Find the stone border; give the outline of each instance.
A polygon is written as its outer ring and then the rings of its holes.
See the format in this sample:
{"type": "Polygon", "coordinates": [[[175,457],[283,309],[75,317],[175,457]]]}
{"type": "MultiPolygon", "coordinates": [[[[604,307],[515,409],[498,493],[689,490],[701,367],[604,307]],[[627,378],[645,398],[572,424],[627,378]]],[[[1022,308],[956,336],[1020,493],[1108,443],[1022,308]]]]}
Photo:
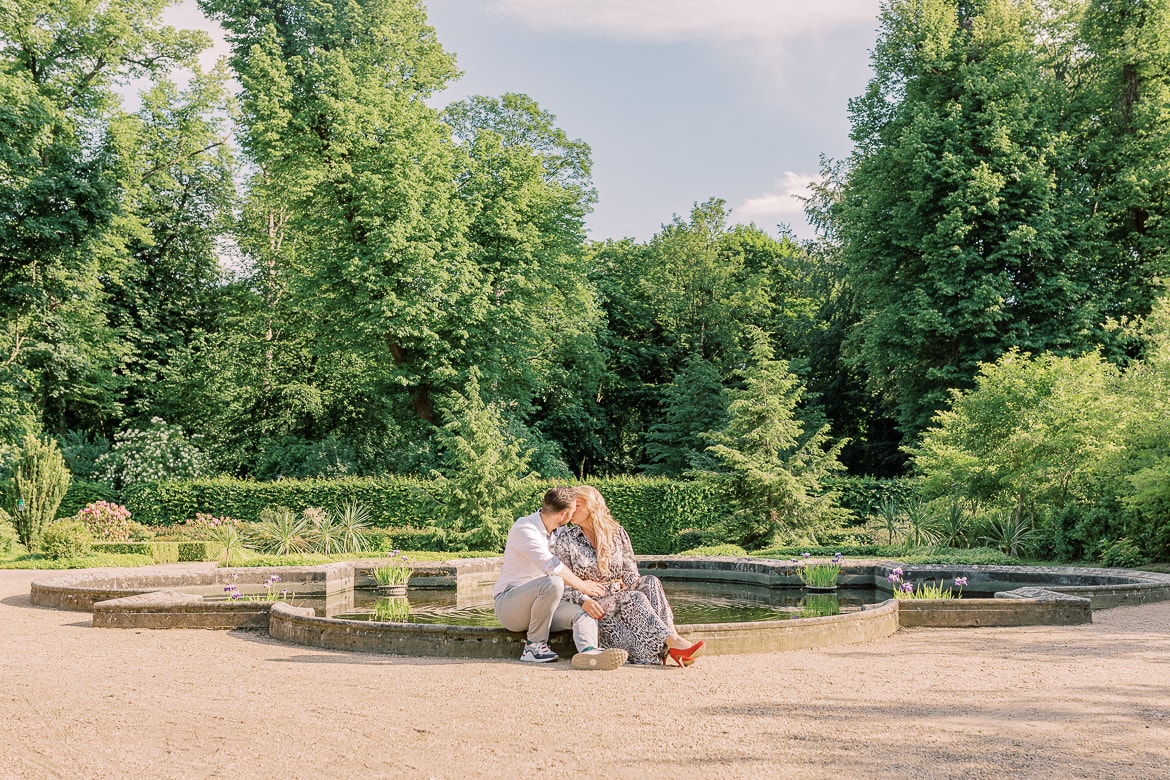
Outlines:
{"type": "MultiPolygon", "coordinates": [[[[95,570],[32,582],[31,601],[38,606],[93,611],[95,627],[261,629],[280,640],[322,648],[425,656],[478,658],[517,658],[524,636],[501,628],[364,622],[314,617],[312,610],[275,602],[211,602],[176,589],[234,584],[263,585],[272,574],[280,574],[282,581],[328,594],[375,585],[372,571],[381,561],[370,560],[316,566],[227,569],[175,569],[145,573],[123,569],[95,570]]],[[[769,652],[866,641],[893,634],[899,627],[928,626],[934,627],[1068,625],[1091,622],[1091,609],[1170,599],[1170,575],[1130,570],[1057,567],[914,565],[884,562],[844,565],[840,584],[892,590],[886,578],[894,568],[901,568],[907,582],[968,577],[967,592],[993,594],[995,598],[966,598],[962,600],[889,600],[854,613],[824,617],[755,622],[678,626],[683,637],[706,640],[709,654],[769,652]]],[[[799,563],[750,558],[647,556],[638,558],[641,571],[667,579],[750,584],[769,587],[800,586],[799,563]]],[[[474,591],[491,585],[503,559],[486,557],[417,565],[408,587],[474,591]]],[[[566,631],[549,642],[562,655],[574,652],[566,631]]]]}

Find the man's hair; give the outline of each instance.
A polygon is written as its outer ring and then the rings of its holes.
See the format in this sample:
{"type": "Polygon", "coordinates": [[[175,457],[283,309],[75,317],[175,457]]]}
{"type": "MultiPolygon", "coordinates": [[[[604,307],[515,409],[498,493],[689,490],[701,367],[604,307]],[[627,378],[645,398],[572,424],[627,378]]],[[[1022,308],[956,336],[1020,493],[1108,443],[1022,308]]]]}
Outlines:
{"type": "Polygon", "coordinates": [[[570,487],[555,487],[548,490],[545,494],[543,498],[542,510],[555,513],[564,511],[570,508],[573,504],[576,498],[576,492],[574,488],[570,487]]]}

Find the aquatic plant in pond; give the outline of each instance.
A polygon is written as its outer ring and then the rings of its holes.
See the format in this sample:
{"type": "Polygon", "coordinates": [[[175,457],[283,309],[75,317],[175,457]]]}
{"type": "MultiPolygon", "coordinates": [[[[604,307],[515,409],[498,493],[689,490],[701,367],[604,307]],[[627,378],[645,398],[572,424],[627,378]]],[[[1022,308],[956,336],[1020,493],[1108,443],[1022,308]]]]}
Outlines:
{"type": "Polygon", "coordinates": [[[403,586],[407,584],[413,569],[408,562],[408,556],[400,555],[400,550],[394,550],[391,554],[395,559],[374,568],[373,575],[378,585],[385,587],[390,586],[403,586]]]}
{"type": "Polygon", "coordinates": [[[806,587],[819,588],[831,588],[836,587],[841,568],[840,563],[831,563],[829,564],[815,564],[802,566],[799,572],[800,579],[806,587]]]}
{"type": "Polygon", "coordinates": [[[841,614],[841,606],[838,596],[833,593],[825,594],[808,594],[801,601],[801,610],[798,615],[805,618],[833,616],[841,614]]]}
{"type": "Polygon", "coordinates": [[[262,594],[243,594],[235,583],[223,587],[227,598],[233,601],[258,602],[273,602],[288,597],[289,589],[277,589],[281,579],[280,575],[272,574],[265,583],[266,590],[262,594]]]}
{"type": "Polygon", "coordinates": [[[381,622],[409,622],[410,614],[410,602],[404,597],[388,597],[379,599],[374,605],[372,613],[372,619],[381,622]]]}
{"type": "Polygon", "coordinates": [[[953,580],[954,586],[958,588],[958,594],[955,594],[951,588],[945,586],[945,580],[920,583],[916,588],[914,584],[904,580],[904,571],[900,568],[894,568],[887,577],[887,581],[893,586],[894,597],[898,599],[947,599],[960,598],[962,594],[962,588],[968,584],[968,577],[958,577],[953,580]]]}

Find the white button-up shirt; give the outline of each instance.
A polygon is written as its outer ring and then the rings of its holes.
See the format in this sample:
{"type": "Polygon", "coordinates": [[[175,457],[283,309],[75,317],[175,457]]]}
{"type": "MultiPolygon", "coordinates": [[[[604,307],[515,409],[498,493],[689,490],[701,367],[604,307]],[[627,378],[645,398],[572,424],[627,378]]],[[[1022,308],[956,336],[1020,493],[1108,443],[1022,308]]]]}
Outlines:
{"type": "Polygon", "coordinates": [[[550,552],[550,535],[546,529],[539,512],[518,519],[509,530],[500,574],[492,591],[493,599],[508,588],[521,585],[541,577],[560,574],[565,568],[559,559],[550,552]]]}

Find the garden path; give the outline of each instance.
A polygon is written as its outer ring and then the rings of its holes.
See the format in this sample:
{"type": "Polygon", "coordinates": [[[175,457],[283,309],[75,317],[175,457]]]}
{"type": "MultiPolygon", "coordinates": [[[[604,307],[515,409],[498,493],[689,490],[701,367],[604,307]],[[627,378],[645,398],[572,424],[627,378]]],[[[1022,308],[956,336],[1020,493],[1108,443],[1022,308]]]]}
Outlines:
{"type": "Polygon", "coordinates": [[[0,570],[0,778],[212,777],[554,777],[853,778],[857,777],[980,778],[1162,778],[1170,776],[1170,602],[1097,612],[1092,626],[909,630],[869,643],[810,651],[703,658],[688,670],[629,667],[606,673],[573,672],[566,663],[535,668],[512,661],[450,661],[332,652],[282,644],[252,632],[94,630],[87,614],[36,608],[29,603],[29,583],[50,573],[0,570]]]}

